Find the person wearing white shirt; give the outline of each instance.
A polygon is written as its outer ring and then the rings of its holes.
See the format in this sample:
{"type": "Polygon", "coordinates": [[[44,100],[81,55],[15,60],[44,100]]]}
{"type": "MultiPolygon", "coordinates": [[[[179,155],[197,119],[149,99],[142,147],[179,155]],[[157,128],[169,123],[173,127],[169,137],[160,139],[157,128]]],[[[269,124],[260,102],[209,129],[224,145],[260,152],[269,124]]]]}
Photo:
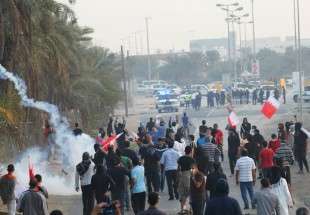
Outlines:
{"type": "Polygon", "coordinates": [[[94,170],[95,166],[92,162],[90,158],[90,156],[88,152],[84,152],[82,156],[82,162],[80,163],[76,166],[75,183],[75,187],[77,192],[79,191],[80,185],[81,187],[82,194],[83,208],[83,215],[90,215],[94,206],[94,196],[93,191],[91,185],[91,179],[95,172],[94,170]]]}
{"type": "Polygon", "coordinates": [[[244,209],[249,209],[249,204],[247,196],[247,192],[249,194],[251,202],[252,208],[253,209],[255,209],[255,204],[253,204],[253,199],[254,193],[253,188],[255,184],[256,178],[256,168],[254,160],[252,158],[248,157],[248,152],[246,149],[242,149],[241,153],[241,157],[237,160],[235,168],[236,184],[238,185],[240,184],[241,195],[245,205],[244,209]]]}
{"type": "Polygon", "coordinates": [[[177,190],[178,186],[177,181],[177,174],[178,164],[177,162],[180,156],[178,152],[174,149],[173,150],[174,145],[174,141],[169,141],[168,144],[168,148],[163,154],[160,161],[162,168],[164,168],[167,181],[169,196],[169,200],[173,200],[174,198],[178,199],[179,195],[177,190]]]}

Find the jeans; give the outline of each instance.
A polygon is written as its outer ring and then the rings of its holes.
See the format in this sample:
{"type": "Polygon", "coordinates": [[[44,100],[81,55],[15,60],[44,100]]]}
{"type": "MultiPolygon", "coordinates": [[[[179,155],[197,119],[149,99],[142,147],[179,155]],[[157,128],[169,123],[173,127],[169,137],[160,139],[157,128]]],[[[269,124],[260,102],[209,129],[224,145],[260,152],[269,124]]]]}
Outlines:
{"type": "Polygon", "coordinates": [[[132,203],[132,207],[135,214],[139,214],[137,213],[144,211],[145,209],[146,193],[144,192],[140,192],[142,193],[133,193],[131,197],[132,203]]]}
{"type": "Polygon", "coordinates": [[[160,190],[163,191],[165,186],[165,172],[166,171],[162,170],[160,172],[160,190]]]}
{"type": "Polygon", "coordinates": [[[231,156],[233,155],[229,156],[229,163],[230,169],[232,176],[234,173],[234,171],[237,159],[236,156],[231,156]]]}
{"type": "Polygon", "coordinates": [[[82,193],[83,211],[83,215],[90,215],[93,209],[94,205],[94,194],[91,185],[83,185],[85,186],[81,186],[82,193]]]}
{"type": "Polygon", "coordinates": [[[244,202],[245,207],[247,208],[249,207],[249,203],[247,197],[247,191],[250,197],[252,208],[254,204],[253,203],[253,182],[240,182],[240,185],[241,195],[244,202]]]}
{"type": "Polygon", "coordinates": [[[167,170],[169,171],[165,171],[165,175],[166,175],[168,190],[169,196],[172,200],[175,197],[177,200],[179,197],[179,195],[177,190],[178,186],[177,179],[177,170],[167,170]]]}
{"type": "Polygon", "coordinates": [[[154,192],[152,191],[159,192],[160,183],[160,179],[159,170],[157,169],[153,170],[149,170],[146,172],[145,172],[147,188],[148,192],[149,193],[154,192]]]}
{"type": "Polygon", "coordinates": [[[14,199],[7,202],[8,215],[15,215],[16,213],[16,200],[14,199]]]}

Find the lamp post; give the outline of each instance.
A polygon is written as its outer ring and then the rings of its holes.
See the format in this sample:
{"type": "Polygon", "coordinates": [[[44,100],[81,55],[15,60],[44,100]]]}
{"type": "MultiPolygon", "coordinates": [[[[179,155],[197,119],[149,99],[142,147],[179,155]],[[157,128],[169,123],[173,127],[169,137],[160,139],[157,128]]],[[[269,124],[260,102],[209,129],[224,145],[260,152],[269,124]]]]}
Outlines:
{"type": "Polygon", "coordinates": [[[301,41],[300,22],[300,4],[299,0],[296,0],[296,8],[297,26],[297,50],[298,48],[297,57],[297,69],[299,73],[299,107],[300,119],[298,120],[302,121],[303,115],[303,104],[302,94],[303,88],[302,90],[303,85],[302,74],[302,60],[301,45],[301,41]]]}
{"type": "Polygon", "coordinates": [[[148,71],[148,80],[151,80],[152,78],[151,62],[150,49],[150,45],[149,30],[149,23],[150,17],[146,17],[145,19],[146,27],[147,47],[147,55],[148,71]]]}
{"type": "MultiPolygon", "coordinates": [[[[216,6],[221,8],[221,9],[226,11],[226,17],[227,15],[226,19],[229,18],[230,12],[233,11],[229,9],[232,7],[236,7],[239,6],[239,3],[237,2],[229,4],[216,4],[216,6]]],[[[231,59],[231,50],[230,45],[231,47],[230,40],[230,24],[227,20],[227,38],[228,46],[227,44],[228,58],[230,62],[231,59]]]]}

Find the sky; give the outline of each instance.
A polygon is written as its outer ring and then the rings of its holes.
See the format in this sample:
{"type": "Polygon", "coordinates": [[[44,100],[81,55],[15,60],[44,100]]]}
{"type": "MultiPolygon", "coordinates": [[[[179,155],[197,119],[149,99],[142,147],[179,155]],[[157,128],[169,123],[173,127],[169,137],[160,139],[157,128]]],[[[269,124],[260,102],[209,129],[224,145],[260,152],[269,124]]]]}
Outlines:
{"type": "MultiPolygon", "coordinates": [[[[94,43],[108,48],[114,51],[118,51],[123,43],[126,49],[130,49],[130,53],[146,53],[146,48],[145,17],[149,17],[150,43],[151,52],[175,50],[176,51],[189,49],[189,39],[214,38],[226,37],[227,33],[227,26],[225,22],[225,12],[216,6],[217,3],[238,2],[245,8],[243,13],[251,13],[250,0],[153,0],[77,0],[73,8],[76,13],[80,25],[92,27],[95,31],[93,35],[94,43]]],[[[255,7],[256,33],[257,37],[266,37],[279,36],[283,38],[294,34],[293,15],[293,0],[254,0],[255,7]]],[[[301,26],[301,38],[310,38],[310,0],[300,0],[301,26]]],[[[247,38],[252,37],[250,24],[247,29],[247,38]]]]}

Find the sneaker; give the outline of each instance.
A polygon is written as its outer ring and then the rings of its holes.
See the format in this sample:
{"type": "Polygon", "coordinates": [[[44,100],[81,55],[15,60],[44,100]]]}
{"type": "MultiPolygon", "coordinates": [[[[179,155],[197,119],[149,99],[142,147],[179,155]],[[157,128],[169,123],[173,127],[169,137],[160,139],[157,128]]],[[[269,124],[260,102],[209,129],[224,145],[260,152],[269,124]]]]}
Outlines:
{"type": "Polygon", "coordinates": [[[171,197],[167,200],[171,201],[174,200],[174,199],[175,198],[171,197]]]}
{"type": "Polygon", "coordinates": [[[244,210],[248,210],[249,208],[249,206],[245,206],[244,209],[244,210]]]}
{"type": "Polygon", "coordinates": [[[295,174],[304,174],[304,172],[300,170],[295,174]]]}
{"type": "Polygon", "coordinates": [[[253,210],[257,208],[256,207],[254,204],[252,207],[253,210]]]}

